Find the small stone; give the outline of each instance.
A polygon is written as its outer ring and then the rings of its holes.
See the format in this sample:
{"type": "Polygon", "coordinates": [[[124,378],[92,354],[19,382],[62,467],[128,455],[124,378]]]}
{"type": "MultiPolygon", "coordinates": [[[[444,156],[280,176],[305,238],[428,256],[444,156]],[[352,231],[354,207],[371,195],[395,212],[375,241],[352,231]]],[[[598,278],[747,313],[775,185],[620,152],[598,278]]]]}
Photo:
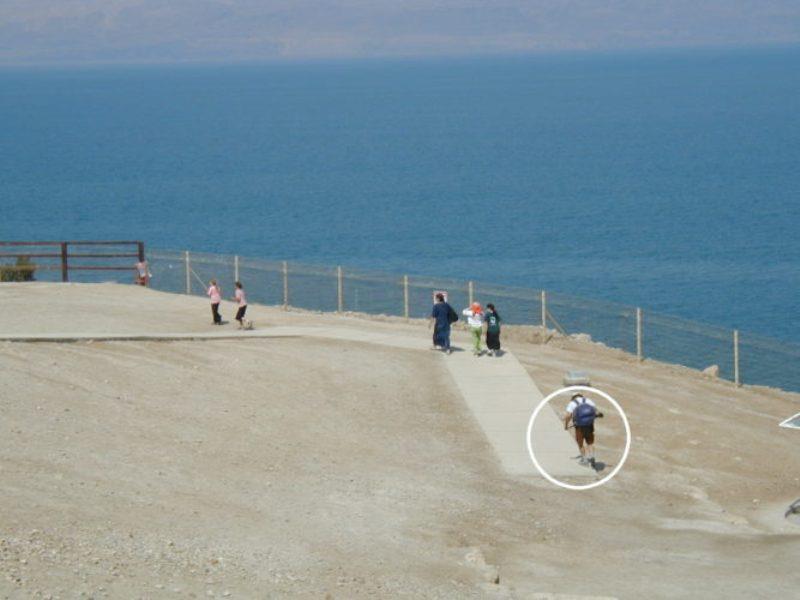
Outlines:
{"type": "Polygon", "coordinates": [[[707,377],[714,378],[718,378],[719,376],[720,369],[718,365],[712,365],[702,370],[702,374],[707,377]]]}

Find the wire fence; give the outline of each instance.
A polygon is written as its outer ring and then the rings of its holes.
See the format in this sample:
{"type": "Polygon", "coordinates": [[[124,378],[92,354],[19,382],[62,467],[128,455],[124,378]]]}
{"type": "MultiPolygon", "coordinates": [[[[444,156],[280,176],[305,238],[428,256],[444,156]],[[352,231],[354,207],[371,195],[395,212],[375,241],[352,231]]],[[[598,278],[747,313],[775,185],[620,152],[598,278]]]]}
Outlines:
{"type": "Polygon", "coordinates": [[[720,377],[739,383],[765,385],[800,392],[800,346],[776,340],[642,310],[636,307],[532,289],[422,276],[392,275],[387,273],[211,254],[170,251],[151,251],[148,256],[152,274],[151,287],[163,291],[204,295],[208,281],[213,278],[231,290],[236,279],[243,281],[250,299],[261,304],[289,306],[318,311],[344,311],[418,318],[429,317],[434,291],[447,291],[450,304],[457,308],[466,306],[474,300],[496,303],[507,325],[537,325],[556,329],[565,334],[588,334],[593,340],[638,356],[701,369],[717,364],[720,377]]]}

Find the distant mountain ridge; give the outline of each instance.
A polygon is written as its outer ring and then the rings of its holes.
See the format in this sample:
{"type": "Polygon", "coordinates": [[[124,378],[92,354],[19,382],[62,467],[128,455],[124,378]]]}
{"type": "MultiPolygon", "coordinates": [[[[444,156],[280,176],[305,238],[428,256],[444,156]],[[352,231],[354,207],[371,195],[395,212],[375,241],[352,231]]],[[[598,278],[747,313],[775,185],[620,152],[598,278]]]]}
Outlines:
{"type": "Polygon", "coordinates": [[[7,0],[0,4],[0,64],[39,63],[211,61],[496,54],[562,50],[648,48],[699,46],[744,46],[800,43],[800,3],[793,0],[709,0],[702,2],[647,0],[501,0],[494,2],[471,0],[175,0],[79,0],[69,3],[57,0],[7,0]]]}

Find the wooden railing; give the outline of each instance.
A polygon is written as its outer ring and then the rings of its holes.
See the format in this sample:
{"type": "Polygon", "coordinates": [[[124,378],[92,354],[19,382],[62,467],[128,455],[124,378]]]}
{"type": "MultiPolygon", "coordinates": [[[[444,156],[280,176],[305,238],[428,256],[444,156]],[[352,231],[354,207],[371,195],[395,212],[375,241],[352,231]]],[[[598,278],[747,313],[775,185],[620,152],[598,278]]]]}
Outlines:
{"type": "Polygon", "coordinates": [[[119,263],[119,259],[136,259],[139,263],[145,260],[144,244],[142,241],[93,240],[89,241],[0,241],[0,262],[5,258],[26,258],[33,261],[33,265],[2,264],[3,270],[30,270],[34,267],[36,271],[61,271],[61,279],[65,282],[69,281],[70,271],[131,271],[134,267],[134,261],[124,265],[119,263]],[[104,259],[99,263],[89,264],[83,263],[86,259],[104,259]],[[47,259],[44,263],[36,259],[47,259]]]}

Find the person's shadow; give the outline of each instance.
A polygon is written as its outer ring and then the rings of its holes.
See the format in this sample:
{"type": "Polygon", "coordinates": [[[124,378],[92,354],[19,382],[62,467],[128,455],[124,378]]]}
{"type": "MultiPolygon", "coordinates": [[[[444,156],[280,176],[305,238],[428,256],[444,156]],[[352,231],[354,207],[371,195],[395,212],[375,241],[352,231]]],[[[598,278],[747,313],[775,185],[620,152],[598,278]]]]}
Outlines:
{"type": "MultiPolygon", "coordinates": [[[[600,473],[610,466],[603,462],[599,461],[595,461],[595,463],[593,466],[588,463],[587,462],[585,466],[592,468],[595,472],[600,473]]],[[[577,456],[573,457],[574,460],[580,460],[581,456],[579,453],[577,456]]]]}

